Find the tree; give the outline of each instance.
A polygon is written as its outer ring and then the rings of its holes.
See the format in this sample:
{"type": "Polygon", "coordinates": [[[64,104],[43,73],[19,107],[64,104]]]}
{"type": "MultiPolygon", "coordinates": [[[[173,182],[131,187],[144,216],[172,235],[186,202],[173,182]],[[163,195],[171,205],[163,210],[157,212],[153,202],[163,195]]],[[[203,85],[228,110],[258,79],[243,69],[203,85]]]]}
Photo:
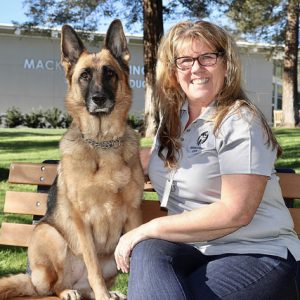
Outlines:
{"type": "Polygon", "coordinates": [[[298,80],[297,76],[298,72],[297,68],[298,66],[299,24],[299,5],[298,0],[290,0],[288,4],[287,11],[287,22],[285,32],[285,48],[283,80],[283,115],[284,125],[287,127],[293,127],[299,124],[299,116],[298,93],[298,80]]]}
{"type": "Polygon", "coordinates": [[[154,136],[157,128],[158,120],[158,115],[159,115],[157,102],[155,96],[155,79],[156,59],[159,41],[163,33],[163,17],[162,0],[143,0],[143,9],[144,23],[143,27],[144,31],[144,60],[145,82],[145,136],[150,137],[154,136]]]}
{"type": "Polygon", "coordinates": [[[289,127],[294,127],[299,124],[299,112],[297,84],[298,47],[299,43],[299,0],[266,0],[262,1],[258,0],[227,0],[228,8],[228,14],[236,23],[238,30],[244,34],[249,34],[253,38],[275,43],[278,45],[284,42],[283,79],[283,95],[282,104],[284,120],[284,126],[289,127]]]}

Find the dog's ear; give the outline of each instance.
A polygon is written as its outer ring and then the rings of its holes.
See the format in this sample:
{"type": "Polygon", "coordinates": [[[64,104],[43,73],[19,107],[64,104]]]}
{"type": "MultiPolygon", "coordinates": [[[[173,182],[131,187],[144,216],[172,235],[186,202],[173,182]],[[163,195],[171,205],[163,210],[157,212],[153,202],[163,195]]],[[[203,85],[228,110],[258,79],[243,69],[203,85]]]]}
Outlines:
{"type": "Polygon", "coordinates": [[[119,19],[115,19],[110,25],[106,35],[105,42],[105,46],[112,54],[118,61],[121,65],[121,66],[126,68],[127,70],[128,68],[128,62],[130,58],[130,54],[128,49],[127,42],[123,29],[122,23],[119,19]]]}
{"type": "Polygon", "coordinates": [[[85,47],[83,43],[72,27],[68,25],[64,25],[62,28],[61,43],[61,62],[65,69],[66,73],[68,73],[68,72],[73,65],[77,62],[80,56],[85,49],[85,47]]]}

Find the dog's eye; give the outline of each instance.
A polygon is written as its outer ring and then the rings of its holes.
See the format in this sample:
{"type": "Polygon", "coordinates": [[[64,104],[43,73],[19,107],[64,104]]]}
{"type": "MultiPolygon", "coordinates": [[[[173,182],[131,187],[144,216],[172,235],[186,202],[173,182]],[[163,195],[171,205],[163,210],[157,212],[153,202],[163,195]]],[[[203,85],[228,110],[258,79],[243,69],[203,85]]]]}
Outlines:
{"type": "Polygon", "coordinates": [[[91,79],[90,78],[90,72],[86,71],[83,71],[80,76],[80,79],[87,80],[91,79]]]}
{"type": "Polygon", "coordinates": [[[115,76],[116,76],[116,74],[114,70],[110,68],[106,68],[108,67],[104,68],[104,72],[106,77],[111,78],[115,76]]]}
{"type": "Polygon", "coordinates": [[[108,76],[113,76],[114,74],[115,73],[111,70],[108,70],[107,73],[108,76]]]}

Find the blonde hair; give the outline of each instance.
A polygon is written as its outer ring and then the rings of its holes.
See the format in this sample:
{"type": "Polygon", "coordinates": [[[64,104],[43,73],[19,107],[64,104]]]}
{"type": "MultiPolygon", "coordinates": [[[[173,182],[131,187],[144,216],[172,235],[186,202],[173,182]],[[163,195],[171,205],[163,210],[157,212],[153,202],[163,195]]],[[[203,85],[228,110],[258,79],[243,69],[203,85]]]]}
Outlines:
{"type": "Polygon", "coordinates": [[[158,136],[160,142],[159,155],[164,161],[167,167],[172,167],[176,166],[178,154],[181,148],[180,137],[181,130],[180,115],[180,110],[185,100],[185,95],[177,81],[174,60],[180,53],[184,46],[189,45],[195,40],[199,40],[215,51],[224,53],[223,59],[226,69],[226,76],[222,90],[219,93],[216,100],[216,113],[214,119],[214,133],[218,130],[224,117],[233,106],[239,99],[239,107],[243,106],[247,106],[256,114],[260,117],[264,129],[267,135],[267,143],[278,148],[278,153],[280,153],[280,148],[264,116],[255,105],[251,103],[242,89],[241,70],[241,65],[236,44],[233,38],[223,29],[209,22],[203,21],[192,22],[190,21],[179,22],[179,23],[172,27],[166,35],[161,40],[158,50],[158,58],[156,72],[156,92],[162,116],[161,124],[159,129],[158,136]],[[164,156],[163,150],[167,150],[164,156]]]}

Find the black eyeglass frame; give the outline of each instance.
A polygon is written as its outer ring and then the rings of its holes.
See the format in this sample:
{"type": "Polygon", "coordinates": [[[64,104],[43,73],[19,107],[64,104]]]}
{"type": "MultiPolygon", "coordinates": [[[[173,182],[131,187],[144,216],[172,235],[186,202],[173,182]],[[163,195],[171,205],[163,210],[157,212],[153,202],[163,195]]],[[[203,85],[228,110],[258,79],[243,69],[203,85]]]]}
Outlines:
{"type": "Polygon", "coordinates": [[[196,60],[197,60],[200,65],[203,66],[212,66],[216,64],[218,58],[225,55],[225,52],[219,51],[221,52],[216,52],[204,53],[200,55],[197,57],[184,56],[175,58],[174,61],[175,66],[179,69],[182,70],[187,70],[192,68],[196,60]],[[200,62],[199,58],[208,55],[212,55],[210,54],[216,55],[215,60],[215,62],[211,64],[204,64],[200,62]],[[181,67],[177,64],[177,60],[181,59],[184,58],[188,58],[193,59],[193,63],[188,67],[181,67]]]}

